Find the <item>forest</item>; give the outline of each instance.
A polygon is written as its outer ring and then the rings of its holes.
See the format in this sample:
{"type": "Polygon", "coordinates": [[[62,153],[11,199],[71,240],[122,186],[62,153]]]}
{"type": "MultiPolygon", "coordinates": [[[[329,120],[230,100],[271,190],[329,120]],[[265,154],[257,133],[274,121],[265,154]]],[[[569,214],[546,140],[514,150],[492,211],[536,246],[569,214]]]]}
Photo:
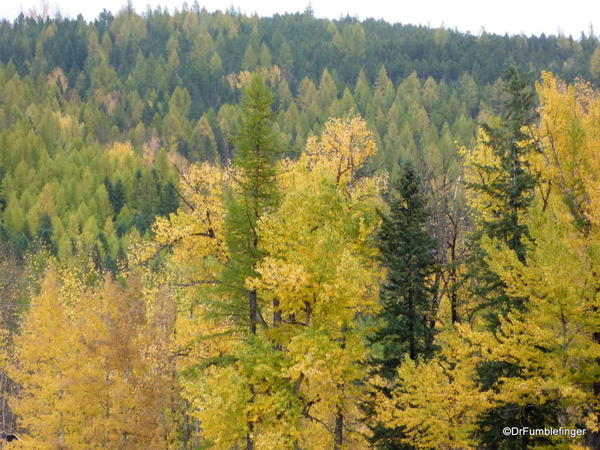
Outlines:
{"type": "Polygon", "coordinates": [[[196,4],[179,10],[149,9],[140,14],[129,5],[116,14],[104,10],[93,22],[34,11],[0,23],[0,433],[18,435],[6,448],[53,449],[247,449],[593,449],[600,446],[600,42],[592,30],[577,37],[479,34],[353,18],[319,19],[311,11],[267,17],[249,16],[233,10],[210,12],[196,4]]]}

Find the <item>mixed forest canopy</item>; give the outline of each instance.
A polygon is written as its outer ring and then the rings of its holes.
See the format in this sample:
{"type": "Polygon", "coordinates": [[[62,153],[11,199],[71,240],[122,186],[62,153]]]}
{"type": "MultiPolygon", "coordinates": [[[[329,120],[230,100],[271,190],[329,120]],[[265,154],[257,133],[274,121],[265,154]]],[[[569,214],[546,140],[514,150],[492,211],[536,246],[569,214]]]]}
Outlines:
{"type": "Polygon", "coordinates": [[[600,195],[600,45],[597,37],[471,35],[452,30],[346,18],[338,20],[316,19],[311,11],[263,18],[229,11],[210,13],[196,4],[171,13],[160,8],[140,14],[128,6],[115,15],[104,10],[95,21],[30,15],[0,22],[0,432],[20,434],[14,448],[239,448],[252,449],[471,448],[596,448],[600,443],[600,322],[600,195]],[[583,436],[504,436],[503,427],[586,429],[583,436]]]}
{"type": "Polygon", "coordinates": [[[231,140],[240,123],[240,94],[252,71],[261,73],[275,94],[276,123],[282,146],[289,155],[300,154],[309,135],[319,133],[327,119],[355,112],[361,114],[373,130],[380,151],[371,167],[384,167],[396,176],[401,156],[424,160],[430,165],[455,165],[457,145],[472,145],[477,123],[499,112],[502,101],[500,75],[511,62],[534,74],[547,69],[569,81],[581,76],[589,80],[600,80],[600,54],[596,37],[582,35],[579,41],[561,36],[539,37],[483,35],[473,36],[446,29],[432,29],[374,21],[315,19],[310,12],[268,18],[248,17],[230,12],[210,13],[196,6],[171,14],[165,10],[148,10],[143,16],[127,8],[115,16],[105,11],[92,23],[77,19],[23,16],[0,23],[0,50],[2,93],[2,148],[0,159],[2,234],[22,252],[40,240],[63,259],[94,250],[100,263],[115,270],[118,260],[124,258],[124,237],[132,230],[145,234],[156,216],[175,211],[180,201],[172,187],[177,175],[168,161],[181,156],[188,161],[229,161],[235,151],[231,140]]]}

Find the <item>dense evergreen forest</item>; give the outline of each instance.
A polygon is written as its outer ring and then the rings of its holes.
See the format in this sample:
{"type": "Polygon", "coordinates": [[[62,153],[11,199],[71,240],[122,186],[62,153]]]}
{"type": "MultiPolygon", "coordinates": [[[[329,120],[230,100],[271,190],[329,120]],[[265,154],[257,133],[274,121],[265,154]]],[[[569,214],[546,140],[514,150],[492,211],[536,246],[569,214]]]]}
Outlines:
{"type": "Polygon", "coordinates": [[[210,13],[196,5],[177,11],[124,9],[116,15],[106,11],[93,21],[32,14],[0,22],[0,432],[19,434],[10,448],[355,449],[455,449],[600,448],[600,90],[600,45],[597,37],[479,35],[371,20],[314,18],[312,11],[262,18],[229,11],[210,13]],[[505,430],[569,429],[556,435],[523,431],[506,436],[505,430]]]}

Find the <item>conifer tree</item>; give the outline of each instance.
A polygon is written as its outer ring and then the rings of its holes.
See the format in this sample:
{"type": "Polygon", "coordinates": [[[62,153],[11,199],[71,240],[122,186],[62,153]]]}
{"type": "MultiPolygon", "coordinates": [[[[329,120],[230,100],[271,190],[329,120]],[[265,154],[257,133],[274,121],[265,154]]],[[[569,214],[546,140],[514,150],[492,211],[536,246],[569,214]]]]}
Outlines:
{"type": "MultiPolygon", "coordinates": [[[[467,187],[470,194],[468,199],[475,212],[476,229],[472,273],[475,297],[482,299],[480,307],[487,320],[487,328],[496,330],[510,311],[523,309],[528,299],[510,293],[505,283],[495,271],[491,270],[488,262],[489,254],[481,244],[491,239],[497,246],[505,246],[514,253],[521,263],[525,265],[527,252],[526,242],[529,232],[525,217],[534,197],[537,176],[530,163],[536,151],[536,144],[531,138],[531,128],[535,125],[534,96],[523,75],[513,66],[504,73],[504,89],[507,99],[504,103],[504,110],[500,125],[496,127],[486,124],[481,127],[475,151],[469,154],[465,163],[467,187]]],[[[552,422],[554,407],[550,404],[537,407],[512,403],[489,409],[485,414],[480,425],[485,431],[483,440],[490,443],[502,441],[501,429],[505,426],[527,426],[537,428],[552,422]]],[[[500,378],[513,376],[520,371],[518,366],[507,362],[483,361],[478,370],[484,388],[492,387],[500,378]]],[[[529,445],[527,436],[523,436],[520,444],[524,449],[529,445]]]]}
{"type": "MultiPolygon", "coordinates": [[[[523,218],[532,201],[536,182],[536,175],[529,163],[531,154],[536,150],[535,144],[527,134],[527,129],[534,125],[536,118],[534,107],[534,95],[523,76],[513,66],[504,73],[504,89],[507,99],[504,104],[504,111],[499,128],[485,123],[481,128],[476,149],[468,155],[465,163],[467,187],[471,195],[469,200],[476,212],[477,231],[474,236],[477,243],[483,236],[503,243],[516,253],[520,261],[524,263],[526,251],[525,240],[528,235],[528,230],[523,218]]],[[[522,304],[522,299],[512,298],[505,293],[499,278],[486,267],[485,254],[477,244],[478,253],[475,257],[475,277],[478,286],[476,295],[486,299],[482,307],[487,308],[491,328],[498,325],[498,316],[522,304]]]]}
{"type": "Polygon", "coordinates": [[[428,279],[435,270],[434,254],[435,250],[434,242],[427,227],[428,213],[426,200],[420,190],[420,180],[411,163],[405,163],[400,180],[395,183],[389,203],[390,211],[388,215],[382,214],[382,225],[379,235],[379,246],[384,264],[388,270],[388,276],[382,290],[381,298],[383,307],[380,316],[382,324],[372,338],[372,344],[381,346],[384,355],[378,360],[382,365],[381,372],[384,376],[391,377],[407,353],[412,360],[421,355],[429,356],[432,351],[432,344],[434,332],[432,320],[434,312],[431,289],[428,285],[428,279]]]}
{"type": "MultiPolygon", "coordinates": [[[[273,128],[274,116],[271,107],[274,98],[259,76],[255,75],[242,96],[242,121],[240,130],[234,140],[237,151],[233,161],[236,176],[235,185],[230,195],[226,220],[226,240],[229,250],[230,262],[223,275],[224,285],[230,296],[241,301],[242,321],[247,323],[250,336],[256,335],[259,322],[263,321],[256,289],[246,289],[245,283],[248,278],[256,275],[255,268],[260,258],[258,224],[259,218],[276,204],[276,182],[277,137],[273,128]]],[[[249,418],[246,445],[247,450],[254,449],[253,432],[254,422],[249,418]]],[[[252,385],[249,385],[251,403],[254,395],[252,385]]],[[[275,305],[275,315],[279,314],[275,305]]]]}
{"type": "Polygon", "coordinates": [[[535,183],[535,175],[529,165],[529,156],[535,149],[526,130],[532,126],[537,118],[534,109],[534,93],[528,86],[524,76],[518,73],[516,67],[510,67],[504,76],[505,90],[509,97],[504,106],[505,111],[499,130],[488,125],[483,127],[489,137],[488,143],[499,158],[501,166],[499,176],[489,189],[492,195],[505,202],[503,210],[497,213],[498,219],[487,221],[486,226],[486,232],[489,236],[503,239],[511,249],[515,251],[522,262],[525,252],[523,237],[527,235],[527,227],[520,218],[532,202],[535,183]]]}
{"type": "Polygon", "coordinates": [[[598,244],[599,191],[598,184],[600,169],[597,134],[600,103],[597,97],[584,82],[568,87],[546,72],[537,88],[540,99],[540,154],[531,155],[531,161],[539,171],[539,185],[545,188],[528,209],[526,217],[530,239],[525,260],[521,260],[518,250],[498,238],[483,240],[489,269],[501,279],[505,291],[523,300],[523,305],[500,317],[500,325],[494,332],[483,333],[486,363],[482,379],[491,385],[498,406],[490,410],[480,426],[484,443],[494,444],[496,448],[531,448],[538,445],[575,446],[574,440],[558,436],[526,436],[502,438],[500,427],[511,426],[537,428],[550,427],[557,422],[566,427],[585,423],[589,448],[598,448],[598,357],[600,350],[598,343],[598,253],[594,250],[598,244]]]}
{"type": "Polygon", "coordinates": [[[37,235],[40,240],[43,247],[49,251],[54,254],[56,253],[56,247],[53,238],[53,228],[50,216],[45,212],[40,219],[40,224],[37,231],[37,235]]]}
{"type": "Polygon", "coordinates": [[[166,216],[171,213],[176,211],[179,204],[179,199],[177,196],[176,190],[171,182],[167,182],[162,188],[161,190],[157,213],[162,216],[166,216]]]}
{"type": "MultiPolygon", "coordinates": [[[[429,285],[429,279],[435,270],[435,245],[427,226],[429,214],[424,196],[420,191],[420,180],[411,163],[406,162],[400,177],[394,184],[389,202],[389,214],[382,214],[382,223],[379,235],[379,247],[383,264],[389,272],[381,290],[382,309],[378,316],[381,325],[370,338],[374,356],[371,361],[375,368],[374,372],[393,383],[399,367],[406,357],[415,360],[419,357],[431,357],[433,349],[435,306],[432,289],[429,285]]],[[[373,434],[372,442],[385,448],[397,448],[394,444],[403,433],[401,429],[388,428],[380,423],[375,423],[372,428],[373,434]]],[[[389,390],[382,386],[383,394],[390,395],[389,390]]]]}

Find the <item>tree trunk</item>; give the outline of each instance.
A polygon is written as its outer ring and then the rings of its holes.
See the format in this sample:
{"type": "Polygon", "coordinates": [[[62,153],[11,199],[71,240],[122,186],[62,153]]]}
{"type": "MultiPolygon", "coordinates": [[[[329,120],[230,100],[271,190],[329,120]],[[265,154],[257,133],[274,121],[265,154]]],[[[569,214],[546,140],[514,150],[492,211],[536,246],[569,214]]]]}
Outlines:
{"type": "Polygon", "coordinates": [[[281,325],[282,317],[282,313],[280,308],[280,304],[279,300],[275,299],[273,301],[273,327],[277,327],[281,325]]]}
{"type": "Polygon", "coordinates": [[[249,330],[252,335],[256,335],[257,327],[258,307],[257,298],[257,294],[255,289],[254,289],[248,293],[249,307],[249,330]]]}
{"type": "MultiPolygon", "coordinates": [[[[600,448],[600,431],[596,431],[589,434],[589,444],[590,448],[600,448]]],[[[593,391],[596,402],[600,401],[600,382],[594,380],[593,385],[593,391]]],[[[600,344],[600,332],[593,332],[593,339],[595,343],[600,344]]],[[[599,366],[600,364],[600,357],[596,361],[599,366]]],[[[596,414],[600,413],[596,405],[596,414]]]]}
{"type": "Polygon", "coordinates": [[[416,357],[416,344],[415,327],[415,323],[417,319],[416,315],[415,306],[411,295],[409,294],[408,298],[409,320],[408,329],[409,327],[409,354],[411,359],[414,360],[416,357]]]}
{"type": "MultiPolygon", "coordinates": [[[[250,322],[249,327],[251,335],[256,335],[257,329],[258,306],[257,299],[257,294],[255,289],[254,289],[248,293],[249,301],[249,318],[250,322]]],[[[246,438],[246,450],[253,450],[254,448],[253,434],[254,430],[254,423],[249,417],[247,423],[248,428],[248,432],[246,438]]],[[[252,384],[248,387],[250,388],[251,396],[249,402],[253,404],[254,398],[254,388],[252,384]]]]}
{"type": "Polygon", "coordinates": [[[341,450],[343,443],[343,428],[344,418],[343,413],[340,406],[338,406],[336,415],[335,424],[335,441],[334,450],[341,450]]]}
{"type": "Polygon", "coordinates": [[[246,438],[246,450],[254,450],[254,443],[253,439],[254,425],[251,421],[248,421],[248,432],[246,438]]]}

